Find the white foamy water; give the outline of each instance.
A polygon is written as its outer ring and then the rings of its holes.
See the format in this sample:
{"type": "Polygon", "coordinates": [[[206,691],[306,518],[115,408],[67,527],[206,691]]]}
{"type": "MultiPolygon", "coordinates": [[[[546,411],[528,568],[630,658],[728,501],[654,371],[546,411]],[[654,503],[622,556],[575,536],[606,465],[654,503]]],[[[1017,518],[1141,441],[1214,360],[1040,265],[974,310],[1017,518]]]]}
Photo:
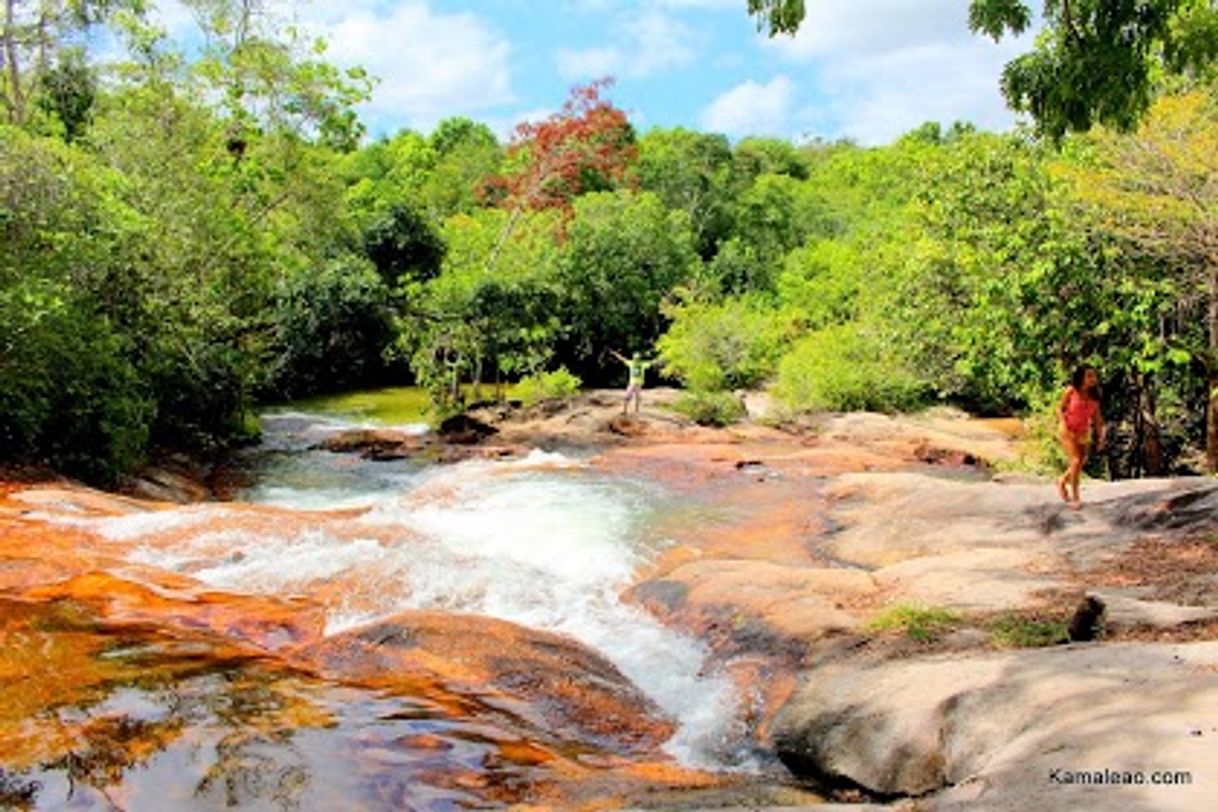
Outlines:
{"type": "Polygon", "coordinates": [[[296,483],[277,486],[272,468],[249,494],[256,500],[299,509],[365,504],[370,508],[356,519],[323,518],[303,529],[283,533],[209,529],[205,517],[212,507],[106,520],[102,531],[113,538],[138,539],[141,531],[175,530],[172,545],[162,541],[133,550],[132,560],[179,570],[219,588],[266,594],[295,594],[328,579],[343,578],[344,596],[328,607],[327,632],[333,633],[411,608],[482,614],[569,636],[602,653],[680,725],[668,751],[686,764],[720,769],[745,766],[729,750],[741,740],[734,693],[727,677],[702,673],[708,652],[700,642],[663,627],[648,614],[619,600],[637,568],[657,551],[646,532],[656,501],[643,487],[601,476],[559,454],[537,452],[515,462],[469,462],[443,468],[421,469],[410,464],[353,462],[353,456],[300,451],[287,469],[296,483]]]}

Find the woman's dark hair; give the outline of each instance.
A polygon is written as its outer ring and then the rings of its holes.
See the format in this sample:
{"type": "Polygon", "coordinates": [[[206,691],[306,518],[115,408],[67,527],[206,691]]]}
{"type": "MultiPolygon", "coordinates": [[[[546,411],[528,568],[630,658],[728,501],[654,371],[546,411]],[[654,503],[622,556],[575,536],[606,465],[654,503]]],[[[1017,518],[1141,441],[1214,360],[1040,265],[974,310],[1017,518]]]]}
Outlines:
{"type": "MultiPolygon", "coordinates": [[[[1071,383],[1076,391],[1083,392],[1083,384],[1087,371],[1091,371],[1096,372],[1095,367],[1088,364],[1077,366],[1071,375],[1071,383]]],[[[1098,371],[1097,374],[1097,383],[1086,393],[1093,399],[1099,401],[1102,396],[1102,391],[1098,381],[1098,371]]]]}

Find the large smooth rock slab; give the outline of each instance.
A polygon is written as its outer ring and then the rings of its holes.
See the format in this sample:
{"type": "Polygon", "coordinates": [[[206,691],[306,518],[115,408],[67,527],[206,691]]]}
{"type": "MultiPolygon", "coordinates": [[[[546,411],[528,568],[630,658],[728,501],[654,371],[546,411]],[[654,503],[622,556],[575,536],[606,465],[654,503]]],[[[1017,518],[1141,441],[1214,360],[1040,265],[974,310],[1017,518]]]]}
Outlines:
{"type": "Polygon", "coordinates": [[[1064,588],[1068,583],[1063,576],[1047,574],[1037,568],[1044,557],[1027,550],[991,547],[955,551],[947,554],[910,559],[875,571],[873,575],[876,584],[898,601],[935,606],[945,606],[964,611],[1000,611],[1014,607],[1034,605],[1044,590],[1064,588]]]}
{"type": "Polygon", "coordinates": [[[425,691],[428,684],[442,684],[446,690],[475,698],[480,705],[503,712],[569,742],[584,742],[625,754],[653,752],[675,732],[675,725],[604,657],[572,639],[483,616],[417,611],[401,613],[385,620],[338,634],[296,651],[292,659],[332,680],[410,694],[425,691]]]}
{"type": "Polygon", "coordinates": [[[1179,645],[1153,644],[1090,645],[866,663],[857,658],[827,664],[812,673],[776,718],[773,737],[782,759],[798,773],[829,785],[858,786],[883,795],[918,796],[946,789],[929,805],[940,808],[1027,809],[1203,809],[1213,798],[1212,774],[1218,755],[1218,642],[1179,645]],[[1190,771],[1194,782],[1188,786],[1081,787],[1061,783],[1062,770],[1142,771],[1190,771]]]}
{"type": "Polygon", "coordinates": [[[726,607],[730,607],[729,615],[759,619],[783,637],[812,640],[829,633],[855,629],[860,623],[857,615],[844,609],[842,601],[872,594],[877,588],[871,576],[864,571],[781,564],[767,561],[742,559],[703,559],[683,564],[666,573],[659,586],[640,585],[627,595],[646,605],[656,603],[654,609],[675,615],[694,628],[700,625],[694,618],[722,616],[726,607]]]}
{"type": "MultiPolygon", "coordinates": [[[[1179,533],[1209,532],[1214,515],[1208,508],[1211,488],[1218,494],[1218,485],[1206,486],[1196,479],[1084,482],[1082,511],[1073,511],[1059,499],[1051,482],[960,482],[920,473],[864,473],[839,476],[826,490],[832,520],[842,529],[823,543],[825,551],[841,560],[878,569],[908,560],[991,547],[1014,548],[1049,557],[1061,557],[1078,566],[1095,566],[1151,530],[1179,533]]],[[[1047,565],[1060,566],[1056,558],[1045,558],[1047,565]]]]}

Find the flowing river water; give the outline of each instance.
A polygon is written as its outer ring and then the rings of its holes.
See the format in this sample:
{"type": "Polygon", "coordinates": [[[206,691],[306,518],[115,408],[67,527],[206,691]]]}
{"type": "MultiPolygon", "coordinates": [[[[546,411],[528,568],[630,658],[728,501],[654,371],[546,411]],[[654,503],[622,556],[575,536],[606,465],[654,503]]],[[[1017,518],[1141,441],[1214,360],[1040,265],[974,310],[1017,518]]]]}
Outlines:
{"type": "MultiPolygon", "coordinates": [[[[707,652],[701,643],[662,626],[647,613],[619,600],[634,572],[667,542],[649,532],[666,501],[653,485],[600,476],[572,456],[538,451],[511,462],[469,461],[442,467],[403,461],[376,462],[315,448],[326,435],[350,427],[341,420],[290,412],[264,418],[266,438],[253,485],[242,494],[242,500],[296,509],[366,508],[351,524],[375,532],[340,539],[316,527],[285,535],[207,531],[208,507],[159,515],[153,521],[199,527],[170,548],[140,548],[133,559],[185,572],[220,589],[290,596],[317,580],[340,578],[352,586],[327,607],[326,632],[339,632],[411,608],[486,615],[571,637],[603,654],[680,725],[666,748],[681,762],[698,767],[747,767],[735,721],[734,696],[728,679],[702,673],[707,652]]],[[[103,533],[124,536],[140,532],[144,517],[111,519],[103,533]]]]}
{"type": "MultiPolygon", "coordinates": [[[[675,725],[662,748],[680,768],[738,774],[756,771],[730,679],[708,667],[708,651],[701,642],[673,630],[619,597],[637,571],[669,544],[658,528],[673,499],[654,484],[600,473],[577,455],[537,451],[514,461],[470,461],[440,466],[409,461],[375,462],[317,449],[318,442],[352,424],[332,416],[282,411],[264,418],[264,442],[244,462],[251,476],[236,505],[217,503],[99,517],[59,515],[52,520],[84,529],[114,544],[130,567],[182,575],[217,591],[290,602],[304,596],[322,607],[325,637],[342,636],[408,610],[491,617],[572,638],[604,656],[675,725]]],[[[505,758],[507,735],[489,729],[484,718],[437,711],[433,697],[404,698],[358,688],[326,685],[248,659],[192,654],[191,643],[129,631],[103,644],[81,635],[77,653],[95,665],[76,685],[99,684],[71,709],[56,708],[53,728],[88,744],[63,747],[68,755],[21,771],[3,767],[24,751],[51,752],[35,725],[22,728],[32,739],[0,753],[0,801],[28,808],[465,808],[527,798],[530,759],[505,758]],[[122,751],[107,761],[106,745],[122,751]]],[[[89,626],[56,602],[9,637],[44,651],[89,626]]],[[[46,721],[44,707],[27,715],[46,721]]]]}

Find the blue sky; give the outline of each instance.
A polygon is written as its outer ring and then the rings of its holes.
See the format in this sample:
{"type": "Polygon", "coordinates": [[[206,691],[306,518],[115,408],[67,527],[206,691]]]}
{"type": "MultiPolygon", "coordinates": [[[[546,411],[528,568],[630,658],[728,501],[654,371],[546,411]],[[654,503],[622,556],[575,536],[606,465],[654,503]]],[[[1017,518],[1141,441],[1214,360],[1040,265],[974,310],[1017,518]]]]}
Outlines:
{"type": "MultiPolygon", "coordinates": [[[[1002,64],[1029,46],[1029,40],[995,42],[969,34],[965,25],[968,0],[807,0],[808,16],[797,37],[766,38],[745,11],[746,0],[354,0],[347,2],[303,1],[290,12],[302,25],[327,37],[330,59],[342,65],[361,65],[380,79],[370,102],[360,112],[373,135],[407,127],[427,131],[445,116],[462,115],[487,123],[505,137],[519,120],[541,118],[559,107],[572,85],[610,74],[617,82],[610,95],[639,128],[682,126],[731,136],[772,135],[794,139],[850,137],[867,144],[885,143],[926,120],[969,120],[986,129],[1007,129],[1014,121],[997,90],[1002,64]]],[[[175,36],[189,36],[190,16],[175,0],[160,0],[161,14],[175,36]]]]}

